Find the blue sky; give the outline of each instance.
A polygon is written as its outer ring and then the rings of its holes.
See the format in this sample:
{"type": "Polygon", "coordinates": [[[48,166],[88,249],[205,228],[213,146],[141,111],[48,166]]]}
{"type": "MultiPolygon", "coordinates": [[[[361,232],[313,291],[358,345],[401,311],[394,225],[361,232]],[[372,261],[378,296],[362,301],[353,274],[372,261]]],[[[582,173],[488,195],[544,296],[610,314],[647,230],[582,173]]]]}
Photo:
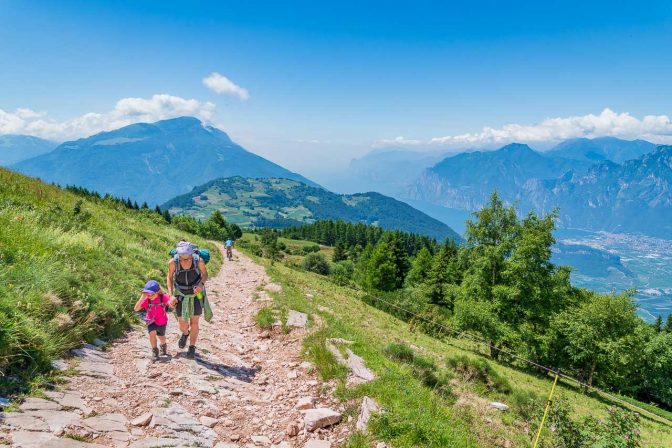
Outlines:
{"type": "Polygon", "coordinates": [[[309,173],[330,169],[377,146],[385,146],[398,137],[395,144],[423,150],[439,145],[490,146],[512,139],[543,140],[543,136],[593,136],[595,125],[606,122],[599,133],[664,140],[672,133],[668,118],[672,93],[672,2],[637,2],[500,2],[333,2],[66,1],[0,0],[0,132],[21,132],[65,139],[137,118],[154,118],[189,110],[222,128],[250,149],[294,169],[309,173]],[[231,91],[219,94],[207,88],[202,80],[216,71],[250,93],[246,100],[231,91]],[[124,98],[146,99],[127,107],[115,106],[124,98]],[[171,95],[156,106],[155,94],[171,95]],[[560,123],[543,121],[555,117],[567,120],[560,123]],[[196,101],[177,104],[173,98],[196,101]]]}

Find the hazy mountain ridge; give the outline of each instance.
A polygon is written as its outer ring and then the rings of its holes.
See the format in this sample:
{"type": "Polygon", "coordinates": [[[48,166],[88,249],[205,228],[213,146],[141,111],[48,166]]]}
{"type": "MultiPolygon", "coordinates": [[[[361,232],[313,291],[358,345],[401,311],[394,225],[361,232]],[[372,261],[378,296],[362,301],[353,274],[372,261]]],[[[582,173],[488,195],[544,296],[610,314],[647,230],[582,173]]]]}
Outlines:
{"type": "Polygon", "coordinates": [[[0,135],[0,166],[8,166],[21,161],[47,153],[51,151],[58,146],[58,143],[32,136],[24,135],[6,134],[8,135],[0,135]]]}
{"type": "Polygon", "coordinates": [[[233,177],[211,181],[165,203],[161,208],[167,208],[173,213],[184,213],[200,218],[208,217],[214,210],[220,210],[228,221],[244,226],[254,226],[269,225],[280,227],[288,226],[325,219],[374,224],[386,229],[396,229],[430,236],[441,240],[448,238],[460,240],[459,236],[447,225],[421,212],[402,202],[375,192],[341,195],[323,189],[310,186],[294,180],[273,178],[257,179],[233,177]]]}
{"type": "Polygon", "coordinates": [[[478,151],[458,154],[445,159],[423,172],[421,176],[405,190],[404,196],[410,199],[426,201],[446,207],[473,210],[481,208],[487,201],[492,192],[496,190],[506,200],[510,202],[520,201],[525,198],[523,194],[530,181],[555,177],[559,173],[564,173],[574,169],[579,170],[587,169],[588,163],[560,158],[551,158],[533,150],[526,144],[509,144],[496,151],[478,151]]]}
{"type": "Polygon", "coordinates": [[[490,194],[496,190],[505,201],[518,204],[523,213],[532,210],[545,213],[559,208],[561,226],[599,230],[641,233],[666,238],[672,237],[672,173],[670,158],[671,146],[658,146],[642,141],[627,141],[610,138],[596,142],[581,140],[570,141],[547,153],[534,152],[528,145],[512,144],[495,151],[463,153],[445,159],[425,171],[404,193],[408,199],[427,202],[454,209],[477,210],[486,202],[490,194]],[[629,159],[619,164],[611,160],[596,162],[559,157],[566,154],[573,157],[601,147],[601,157],[627,158],[650,147],[655,149],[634,159],[629,159]]]}
{"type": "Polygon", "coordinates": [[[583,138],[571,139],[560,143],[544,154],[553,157],[560,157],[568,159],[579,160],[590,162],[610,161],[618,163],[622,163],[628,160],[635,159],[640,157],[655,150],[656,145],[650,142],[643,140],[635,140],[631,141],[610,137],[603,137],[592,139],[583,138]]]}
{"type": "Polygon", "coordinates": [[[97,191],[152,204],[161,203],[177,195],[188,192],[194,187],[216,178],[239,175],[250,177],[286,177],[317,186],[314,182],[246,150],[232,141],[226,133],[214,127],[206,126],[194,117],[182,117],[153,123],[140,123],[61,144],[52,152],[15,164],[11,168],[25,174],[63,185],[69,184],[81,186],[97,191]]]}
{"type": "Polygon", "coordinates": [[[624,232],[639,232],[664,238],[672,238],[672,146],[659,146],[656,150],[637,159],[626,161],[621,165],[608,161],[594,166],[586,174],[570,173],[556,180],[538,182],[526,192],[529,199],[528,206],[543,212],[559,206],[561,223],[566,226],[624,232]]]}

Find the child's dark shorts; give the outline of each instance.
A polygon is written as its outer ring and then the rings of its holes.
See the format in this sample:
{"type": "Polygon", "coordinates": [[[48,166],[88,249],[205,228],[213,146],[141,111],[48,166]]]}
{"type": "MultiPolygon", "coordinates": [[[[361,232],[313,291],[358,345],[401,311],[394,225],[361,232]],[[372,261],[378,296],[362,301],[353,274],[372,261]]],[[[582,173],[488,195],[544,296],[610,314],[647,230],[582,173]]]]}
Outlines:
{"type": "Polygon", "coordinates": [[[149,333],[153,332],[151,331],[156,331],[157,336],[165,336],[166,330],[167,325],[164,325],[160,326],[154,323],[153,323],[147,326],[147,328],[149,333]]]}

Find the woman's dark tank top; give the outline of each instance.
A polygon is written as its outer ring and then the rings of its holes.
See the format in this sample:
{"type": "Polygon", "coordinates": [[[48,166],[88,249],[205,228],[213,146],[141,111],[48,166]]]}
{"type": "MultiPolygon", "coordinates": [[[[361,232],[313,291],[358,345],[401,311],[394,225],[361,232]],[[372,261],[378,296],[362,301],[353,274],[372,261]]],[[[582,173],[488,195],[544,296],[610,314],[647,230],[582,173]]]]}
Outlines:
{"type": "Polygon", "coordinates": [[[182,268],[179,258],[174,259],[175,265],[174,283],[176,287],[182,295],[189,295],[194,294],[193,288],[201,281],[201,273],[198,264],[198,257],[192,257],[192,264],[191,268],[187,269],[182,268]]]}

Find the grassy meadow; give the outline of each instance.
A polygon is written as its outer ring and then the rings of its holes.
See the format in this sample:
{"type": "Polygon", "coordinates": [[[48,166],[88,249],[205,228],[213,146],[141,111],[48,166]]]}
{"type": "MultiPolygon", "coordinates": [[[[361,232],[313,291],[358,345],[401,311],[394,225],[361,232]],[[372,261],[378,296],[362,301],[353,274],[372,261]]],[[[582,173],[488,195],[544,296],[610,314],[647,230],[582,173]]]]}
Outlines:
{"type": "MultiPolygon", "coordinates": [[[[169,251],[180,238],[186,238],[211,249],[213,245],[169,226],[158,214],[148,211],[132,211],[108,201],[85,198],[4,169],[0,169],[0,396],[26,391],[46,379],[53,360],[62,357],[67,350],[95,338],[105,339],[119,335],[133,320],[132,308],[146,280],[154,278],[164,285],[169,251]]],[[[223,260],[218,250],[212,250],[213,257],[208,268],[215,273],[223,260]]]]}
{"type": "MultiPolygon", "coordinates": [[[[420,329],[364,303],[362,291],[335,285],[328,277],[298,270],[298,257],[271,265],[268,259],[254,257],[258,262],[263,263],[274,281],[283,286],[283,292],[275,295],[275,306],[282,316],[291,308],[312,315],[311,323],[317,331],[305,342],[305,357],[315,363],[324,379],[338,381],[338,394],[354,411],[364,395],[374,397],[387,411],[372,422],[370,436],[356,435],[348,443],[351,448],[370,446],[373,440],[383,440],[395,447],[504,447],[531,447],[553,379],[487,360],[485,348],[469,341],[446,338],[438,339],[423,333],[420,329]],[[330,336],[354,341],[353,351],[364,358],[378,377],[374,382],[355,387],[345,386],[345,373],[324,346],[324,340],[330,336]],[[500,412],[490,407],[490,401],[501,401],[511,406],[508,412],[500,412]],[[411,356],[394,356],[399,351],[410,350],[411,356]]],[[[566,403],[574,417],[606,418],[608,408],[614,405],[600,398],[582,393],[572,385],[560,382],[554,400],[566,403]]],[[[642,447],[672,447],[672,427],[642,415],[641,419],[642,447]]],[[[545,428],[541,446],[551,447],[549,430],[545,428]]],[[[284,241],[288,245],[302,246],[306,242],[284,241]]]]}

